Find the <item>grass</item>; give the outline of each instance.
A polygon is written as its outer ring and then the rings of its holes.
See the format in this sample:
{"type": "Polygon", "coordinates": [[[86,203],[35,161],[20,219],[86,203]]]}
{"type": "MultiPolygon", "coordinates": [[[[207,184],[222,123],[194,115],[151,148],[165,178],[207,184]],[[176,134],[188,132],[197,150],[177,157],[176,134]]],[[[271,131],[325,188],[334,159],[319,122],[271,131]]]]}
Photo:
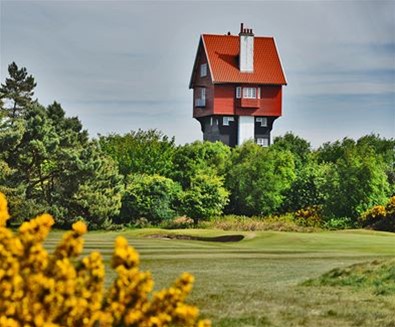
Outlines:
{"type": "MultiPolygon", "coordinates": [[[[137,248],[141,255],[142,269],[152,271],[156,284],[156,289],[168,286],[181,272],[188,271],[195,275],[197,281],[189,301],[200,307],[203,316],[212,319],[214,326],[232,327],[263,326],[365,326],[395,327],[395,294],[375,292],[369,287],[348,287],[338,284],[313,283],[309,286],[301,284],[307,280],[319,278],[323,274],[335,268],[343,269],[357,263],[378,260],[390,260],[395,258],[395,234],[361,230],[311,233],[275,232],[238,232],[211,230],[191,230],[169,231],[149,229],[123,232],[90,232],[86,237],[85,251],[100,250],[108,263],[112,252],[113,241],[117,235],[121,234],[127,237],[130,243],[137,248]],[[242,234],[246,237],[238,243],[225,243],[153,238],[145,238],[146,234],[167,234],[172,233],[208,237],[230,234],[242,234]]],[[[53,232],[47,242],[51,248],[60,238],[61,232],[53,232]]],[[[109,284],[115,275],[108,270],[107,281],[109,284]]]]}

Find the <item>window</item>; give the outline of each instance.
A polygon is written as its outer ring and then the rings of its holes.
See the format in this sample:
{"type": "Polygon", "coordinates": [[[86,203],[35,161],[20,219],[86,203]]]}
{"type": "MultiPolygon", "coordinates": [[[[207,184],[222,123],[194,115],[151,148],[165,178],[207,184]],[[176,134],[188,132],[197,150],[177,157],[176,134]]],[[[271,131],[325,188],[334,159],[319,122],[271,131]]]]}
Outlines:
{"type": "Polygon", "coordinates": [[[200,94],[200,98],[204,101],[206,100],[206,89],[204,88],[199,89],[201,90],[200,94]]]}
{"type": "Polygon", "coordinates": [[[243,89],[243,98],[248,98],[255,99],[256,97],[256,88],[248,87],[244,88],[243,89]]]}
{"type": "Polygon", "coordinates": [[[195,100],[195,106],[198,107],[205,107],[206,105],[206,89],[204,88],[199,88],[196,90],[197,98],[195,100]]]}
{"type": "Polygon", "coordinates": [[[204,77],[207,76],[207,64],[205,63],[206,64],[201,64],[200,69],[200,77],[204,77]]]}
{"type": "Polygon", "coordinates": [[[261,97],[261,88],[259,87],[257,88],[258,92],[257,98],[260,99],[261,97]]]}
{"type": "Polygon", "coordinates": [[[257,117],[256,120],[257,123],[260,123],[260,126],[263,127],[267,127],[267,117],[257,117]]]}
{"type": "Polygon", "coordinates": [[[232,122],[234,121],[234,117],[230,117],[227,116],[223,117],[223,126],[229,126],[231,121],[232,122]]]}
{"type": "Polygon", "coordinates": [[[256,141],[257,144],[263,147],[268,147],[269,145],[269,139],[267,138],[257,138],[256,141]]]}
{"type": "Polygon", "coordinates": [[[239,99],[241,98],[241,87],[236,87],[236,98],[239,99]]]}

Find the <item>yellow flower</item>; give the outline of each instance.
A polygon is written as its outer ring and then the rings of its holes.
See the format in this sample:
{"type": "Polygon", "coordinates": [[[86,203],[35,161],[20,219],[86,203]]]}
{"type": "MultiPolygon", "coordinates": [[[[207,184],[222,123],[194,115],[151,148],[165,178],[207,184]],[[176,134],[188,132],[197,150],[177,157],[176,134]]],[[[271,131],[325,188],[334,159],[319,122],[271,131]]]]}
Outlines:
{"type": "Polygon", "coordinates": [[[87,231],[87,227],[85,223],[81,221],[78,221],[72,225],[72,229],[80,235],[82,235],[86,233],[87,231]]]}
{"type": "Polygon", "coordinates": [[[10,217],[8,211],[7,202],[6,198],[4,194],[0,192],[0,227],[2,227],[6,225],[6,222],[9,218],[10,217]]]}
{"type": "Polygon", "coordinates": [[[150,272],[140,272],[139,267],[139,256],[136,250],[130,246],[124,237],[118,237],[115,242],[115,247],[112,259],[112,265],[117,275],[111,287],[104,293],[105,266],[100,252],[94,252],[83,258],[77,258],[84,248],[82,236],[87,230],[86,224],[80,221],[72,224],[72,231],[66,232],[53,254],[48,254],[43,243],[54,223],[52,216],[44,214],[22,224],[16,234],[5,227],[8,217],[7,202],[4,195],[0,193],[0,327],[19,327],[26,326],[49,327],[91,327],[95,326],[108,327],[123,325],[130,325],[142,327],[166,327],[171,326],[194,327],[210,327],[211,323],[205,320],[197,322],[198,309],[185,303],[185,299],[192,288],[194,280],[192,275],[185,273],[169,288],[156,292],[152,297],[153,281],[150,272]]]}

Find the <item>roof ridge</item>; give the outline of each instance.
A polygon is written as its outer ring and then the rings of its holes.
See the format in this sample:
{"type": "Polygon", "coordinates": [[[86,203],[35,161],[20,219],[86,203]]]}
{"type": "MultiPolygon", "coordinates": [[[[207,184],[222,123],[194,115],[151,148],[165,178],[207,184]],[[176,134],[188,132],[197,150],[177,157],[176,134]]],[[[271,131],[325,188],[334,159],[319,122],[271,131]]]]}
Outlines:
{"type": "MultiPolygon", "coordinates": [[[[239,35],[235,35],[231,34],[232,35],[224,34],[214,34],[208,33],[204,33],[200,35],[203,36],[211,36],[228,37],[235,37],[239,38],[239,35]]],[[[270,39],[274,39],[274,37],[272,36],[254,36],[254,38],[259,38],[270,39]]]]}

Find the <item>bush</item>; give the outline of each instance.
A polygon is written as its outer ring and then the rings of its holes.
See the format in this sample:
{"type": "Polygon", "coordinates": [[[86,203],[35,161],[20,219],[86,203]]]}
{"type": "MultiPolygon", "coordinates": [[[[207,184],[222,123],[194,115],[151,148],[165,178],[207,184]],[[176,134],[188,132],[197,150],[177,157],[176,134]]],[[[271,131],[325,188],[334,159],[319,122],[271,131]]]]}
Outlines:
{"type": "Polygon", "coordinates": [[[222,179],[217,176],[200,173],[192,178],[190,188],[183,192],[180,197],[180,204],[179,209],[180,213],[186,215],[194,220],[195,225],[201,220],[207,219],[213,216],[222,214],[223,209],[228,202],[229,193],[223,186],[222,179]]]}
{"type": "Polygon", "coordinates": [[[55,220],[46,213],[21,225],[17,234],[4,226],[9,218],[5,196],[0,192],[0,326],[152,326],[211,326],[209,321],[197,321],[198,309],[184,302],[192,287],[194,277],[185,273],[169,288],[150,294],[153,288],[153,280],[150,273],[139,271],[139,257],[137,252],[129,245],[124,237],[117,237],[111,264],[117,275],[111,287],[104,294],[104,284],[105,268],[100,252],[93,252],[84,258],[78,259],[83,249],[82,235],[86,232],[86,225],[80,221],[72,224],[72,231],[65,233],[61,242],[51,255],[42,246],[55,220]]]}
{"type": "Polygon", "coordinates": [[[178,217],[173,219],[169,221],[164,222],[160,227],[166,229],[185,229],[192,228],[194,227],[194,223],[193,219],[190,218],[185,216],[181,216],[183,217],[178,217]]]}
{"type": "Polygon", "coordinates": [[[295,217],[298,225],[309,227],[317,227],[321,226],[322,219],[321,218],[321,212],[322,208],[321,207],[316,205],[317,206],[310,206],[304,209],[297,210],[295,213],[295,217]]]}
{"type": "Polygon", "coordinates": [[[328,220],[324,223],[324,227],[328,229],[334,230],[347,229],[356,228],[359,226],[358,225],[352,218],[346,217],[342,217],[340,218],[332,218],[328,220]]]}
{"type": "Polygon", "coordinates": [[[232,215],[228,215],[221,217],[216,217],[206,222],[199,224],[199,227],[206,228],[211,228],[224,230],[241,231],[265,231],[269,230],[276,231],[310,232],[314,230],[312,227],[298,226],[292,214],[287,214],[280,216],[270,216],[265,218],[259,217],[252,217],[232,215]]]}
{"type": "Polygon", "coordinates": [[[386,206],[379,205],[371,208],[364,212],[361,216],[359,220],[361,222],[362,226],[378,230],[395,232],[395,195],[388,200],[386,206]]]}
{"type": "Polygon", "coordinates": [[[121,218],[121,222],[126,223],[133,222],[139,218],[143,217],[153,224],[157,224],[165,220],[171,219],[176,215],[175,204],[178,198],[178,194],[181,192],[181,188],[179,184],[168,178],[158,175],[131,175],[128,179],[125,193],[122,199],[121,218]]]}

